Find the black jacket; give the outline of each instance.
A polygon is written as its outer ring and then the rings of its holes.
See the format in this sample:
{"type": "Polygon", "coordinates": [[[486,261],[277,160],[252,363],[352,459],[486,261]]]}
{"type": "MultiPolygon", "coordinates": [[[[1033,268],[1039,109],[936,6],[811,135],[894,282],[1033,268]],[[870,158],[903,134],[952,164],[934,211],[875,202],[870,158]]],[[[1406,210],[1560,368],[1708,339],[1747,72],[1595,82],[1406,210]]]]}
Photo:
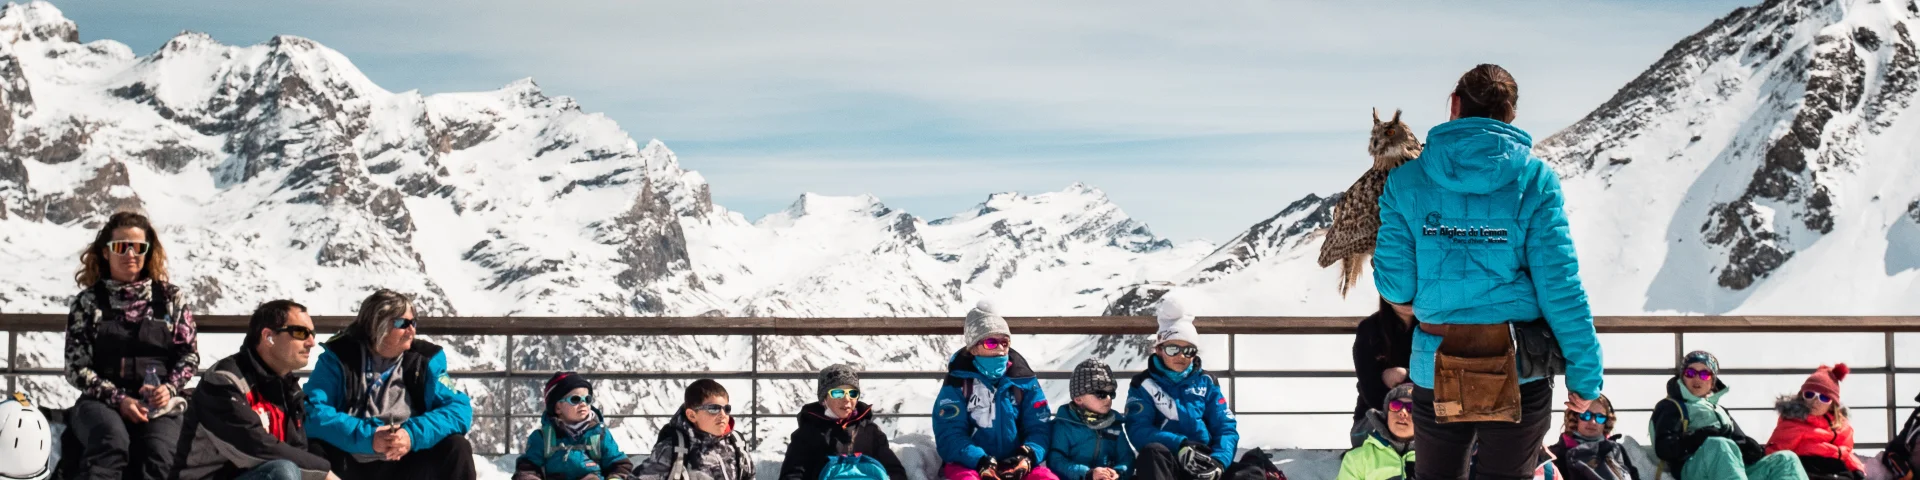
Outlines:
{"type": "Polygon", "coordinates": [[[272,460],[291,460],[302,470],[302,477],[311,480],[324,478],[331,466],[328,461],[310,452],[304,428],[304,396],[294,375],[273,375],[253,349],[245,350],[214,363],[193,392],[181,429],[181,439],[175,455],[175,478],[188,480],[211,479],[225,480],[237,477],[253,466],[272,460]],[[279,409],[284,441],[270,434],[256,405],[264,409],[269,406],[279,409]]]}
{"type": "Polygon", "coordinates": [[[872,419],[871,405],[857,402],[854,412],[847,420],[837,420],[826,416],[824,404],[817,402],[804,406],[798,417],[798,427],[791,436],[789,445],[780,469],[780,480],[816,480],[831,456],[856,453],[872,458],[881,463],[890,479],[901,480],[908,478],[905,468],[892,450],[886,434],[872,419]]]}
{"type": "MultiPolygon", "coordinates": [[[[1730,414],[1726,415],[1728,424],[1720,428],[1703,428],[1698,425],[1682,425],[1686,414],[1682,406],[1687,402],[1682,393],[1685,388],[1681,378],[1676,376],[1667,384],[1667,398],[1673,401],[1663,400],[1657,403],[1652,413],[1650,421],[1654,434],[1653,443],[1656,456],[1665,464],[1664,470],[1679,480],[1687,461],[1708,437],[1723,437],[1733,441],[1740,449],[1745,464],[1751,465],[1759,461],[1765,454],[1764,447],[1742,430],[1730,414]]],[[[1715,392],[1726,390],[1726,385],[1715,378],[1715,392]]],[[[1726,414],[1724,409],[1716,405],[1714,408],[1726,414]]]]}
{"type": "MultiPolygon", "coordinates": [[[[1353,360],[1357,382],[1358,397],[1353,418],[1356,422],[1366,417],[1365,413],[1370,410],[1384,410],[1382,403],[1390,388],[1381,381],[1382,373],[1390,368],[1409,368],[1414,328],[1403,322],[1384,302],[1381,309],[1358,324],[1352,349],[1353,360]]],[[[1416,319],[1411,325],[1419,325],[1416,319]]]]}

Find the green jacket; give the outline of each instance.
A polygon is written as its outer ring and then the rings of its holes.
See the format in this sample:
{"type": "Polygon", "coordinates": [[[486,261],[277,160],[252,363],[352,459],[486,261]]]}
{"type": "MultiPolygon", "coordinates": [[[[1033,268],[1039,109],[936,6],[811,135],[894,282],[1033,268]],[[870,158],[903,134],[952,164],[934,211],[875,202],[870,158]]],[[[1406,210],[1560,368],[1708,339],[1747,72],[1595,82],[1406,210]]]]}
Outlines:
{"type": "Polygon", "coordinates": [[[1381,439],[1380,434],[1369,435],[1362,445],[1347,451],[1343,456],[1336,480],[1397,480],[1407,477],[1408,472],[1412,471],[1415,459],[1415,450],[1409,446],[1402,454],[1381,439]]]}

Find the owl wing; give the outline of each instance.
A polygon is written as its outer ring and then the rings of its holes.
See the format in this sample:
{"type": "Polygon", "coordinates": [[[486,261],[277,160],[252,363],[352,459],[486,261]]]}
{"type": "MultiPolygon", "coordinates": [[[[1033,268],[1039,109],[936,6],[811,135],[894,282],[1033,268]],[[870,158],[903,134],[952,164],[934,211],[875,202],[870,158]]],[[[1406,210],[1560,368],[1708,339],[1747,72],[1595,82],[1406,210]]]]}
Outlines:
{"type": "Polygon", "coordinates": [[[1376,244],[1376,236],[1380,226],[1378,200],[1386,181],[1387,171],[1369,170],[1348,188],[1335,208],[1333,220],[1324,239],[1318,259],[1320,266],[1324,268],[1340,260],[1356,254],[1372,254],[1376,244]]]}

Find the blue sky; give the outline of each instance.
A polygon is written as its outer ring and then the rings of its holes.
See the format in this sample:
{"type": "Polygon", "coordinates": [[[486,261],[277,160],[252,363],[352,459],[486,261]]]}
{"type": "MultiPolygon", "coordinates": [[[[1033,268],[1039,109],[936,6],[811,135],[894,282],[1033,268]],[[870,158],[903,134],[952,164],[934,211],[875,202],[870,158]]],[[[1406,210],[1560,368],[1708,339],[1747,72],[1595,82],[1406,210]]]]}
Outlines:
{"type": "Polygon", "coordinates": [[[182,30],[202,31],[227,44],[255,44],[281,33],[308,37],[344,53],[373,80],[390,91],[453,92],[491,89],[531,76],[550,94],[575,97],[586,110],[606,113],[640,142],[658,137],[711,181],[716,202],[754,218],[785,207],[803,192],[843,195],[874,194],[891,206],[935,219],[969,208],[995,191],[1045,192],[1081,181],[1101,188],[1127,212],[1167,238],[1223,241],[1306,194],[1342,191],[1365,167],[1369,108],[1400,109],[1420,132],[1444,119],[1444,100],[1458,74],[1477,63],[1501,63],[1522,85],[1519,125],[1542,139],[1598,106],[1679,40],[1748,1],[1356,2],[1236,1],[887,2],[597,1],[532,2],[411,0],[404,2],[54,1],[79,26],[83,40],[114,39],[145,55],[182,30]]]}

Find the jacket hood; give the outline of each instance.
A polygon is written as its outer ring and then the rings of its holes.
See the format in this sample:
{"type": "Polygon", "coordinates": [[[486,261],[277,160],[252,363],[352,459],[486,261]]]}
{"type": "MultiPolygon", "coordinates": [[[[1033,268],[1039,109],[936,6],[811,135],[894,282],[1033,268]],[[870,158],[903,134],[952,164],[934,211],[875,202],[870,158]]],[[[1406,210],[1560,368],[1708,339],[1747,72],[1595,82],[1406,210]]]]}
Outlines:
{"type": "Polygon", "coordinates": [[[1473,194],[1487,194],[1516,181],[1524,171],[1531,158],[1532,140],[1529,134],[1505,122],[1486,118],[1470,117],[1443,123],[1430,129],[1426,148],[1418,159],[1424,172],[1437,184],[1451,191],[1473,194]]]}

